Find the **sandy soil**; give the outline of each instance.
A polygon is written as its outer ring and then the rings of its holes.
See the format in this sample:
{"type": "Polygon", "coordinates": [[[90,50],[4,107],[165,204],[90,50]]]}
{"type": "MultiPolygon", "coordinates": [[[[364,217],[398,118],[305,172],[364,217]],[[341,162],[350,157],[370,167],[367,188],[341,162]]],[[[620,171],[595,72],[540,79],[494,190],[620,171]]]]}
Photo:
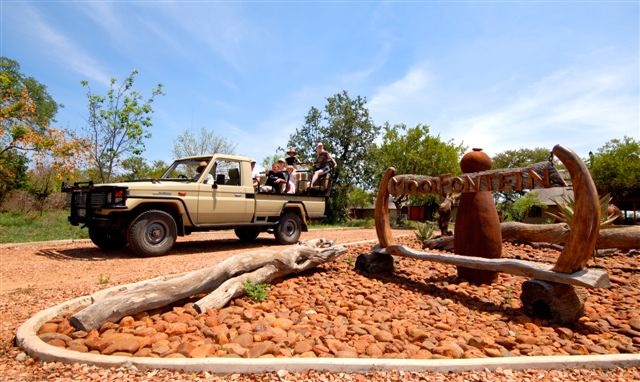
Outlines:
{"type": "MultiPolygon", "coordinates": [[[[82,365],[66,365],[58,363],[42,363],[24,354],[14,343],[15,331],[20,324],[37,312],[75,297],[88,294],[104,288],[154,277],[197,269],[214,264],[236,253],[268,247],[273,249],[278,247],[271,235],[262,234],[256,242],[248,245],[239,242],[230,231],[195,235],[180,239],[174,250],[167,256],[155,258],[136,258],[125,252],[108,253],[100,250],[87,241],[71,243],[15,245],[0,247],[0,319],[1,325],[0,354],[0,380],[216,380],[220,378],[206,373],[182,373],[163,370],[143,371],[120,369],[105,369],[82,365]]],[[[371,380],[536,380],[561,381],[596,380],[640,380],[640,368],[605,370],[521,371],[499,370],[495,372],[481,372],[450,374],[444,373],[422,373],[380,372],[366,376],[319,372],[291,373],[284,371],[247,376],[232,374],[221,378],[227,380],[354,380],[358,381],[371,380]]],[[[320,230],[304,233],[302,240],[323,237],[344,243],[375,239],[375,231],[370,229],[344,229],[340,230],[320,230]]],[[[394,235],[411,235],[411,231],[394,231],[394,235]]]]}

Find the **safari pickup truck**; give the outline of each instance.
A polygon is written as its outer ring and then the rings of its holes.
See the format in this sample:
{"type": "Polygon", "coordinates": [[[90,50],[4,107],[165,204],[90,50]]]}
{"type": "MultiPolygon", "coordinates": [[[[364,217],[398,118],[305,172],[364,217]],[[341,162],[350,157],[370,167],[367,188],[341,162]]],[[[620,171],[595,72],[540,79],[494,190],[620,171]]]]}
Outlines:
{"type": "Polygon", "coordinates": [[[331,189],[328,177],[312,189],[308,188],[308,173],[302,172],[297,173],[297,194],[266,192],[267,187],[254,185],[250,159],[238,156],[215,154],[183,158],[175,161],[160,178],[109,184],[77,183],[73,185],[63,184],[63,191],[68,193],[70,212],[69,220],[72,225],[82,225],[88,228],[89,236],[95,245],[106,250],[121,249],[127,246],[135,253],[142,256],[154,256],[166,254],[174,246],[177,236],[189,235],[193,232],[232,229],[240,240],[252,241],[262,232],[272,232],[279,244],[291,244],[297,242],[302,231],[306,231],[309,220],[324,218],[326,197],[331,189]]]}

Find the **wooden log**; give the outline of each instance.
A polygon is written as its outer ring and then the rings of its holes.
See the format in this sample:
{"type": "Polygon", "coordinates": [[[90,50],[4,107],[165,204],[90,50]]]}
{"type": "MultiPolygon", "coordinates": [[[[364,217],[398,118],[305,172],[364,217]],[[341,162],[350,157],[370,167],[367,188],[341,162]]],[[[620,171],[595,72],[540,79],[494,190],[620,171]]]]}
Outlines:
{"type": "Polygon", "coordinates": [[[503,241],[518,242],[542,242],[558,244],[564,242],[569,232],[569,227],[566,223],[548,224],[531,224],[516,222],[503,222],[501,225],[501,229],[503,241]]]}
{"type": "Polygon", "coordinates": [[[556,145],[551,152],[565,165],[571,176],[575,199],[574,214],[570,232],[564,244],[564,248],[553,269],[555,272],[572,273],[585,267],[592,255],[599,235],[600,215],[600,207],[598,195],[594,183],[586,166],[578,156],[571,150],[561,145],[556,145]]]}
{"type": "MultiPolygon", "coordinates": [[[[502,222],[501,227],[503,241],[526,243],[539,243],[544,242],[557,245],[564,245],[569,231],[569,226],[563,223],[551,224],[531,224],[515,222],[502,222]]],[[[629,250],[640,249],[640,226],[617,226],[609,228],[601,228],[595,245],[596,249],[605,249],[616,248],[622,250],[629,250]]],[[[433,249],[452,250],[453,246],[453,237],[446,236],[423,241],[423,249],[429,248],[433,249]]]]}
{"type": "Polygon", "coordinates": [[[228,293],[231,289],[224,283],[230,279],[238,279],[242,274],[256,272],[264,268],[271,271],[270,266],[283,270],[287,265],[292,272],[309,269],[321,263],[332,260],[347,249],[340,246],[333,246],[333,241],[318,239],[305,242],[298,246],[288,248],[280,252],[261,250],[240,254],[227,259],[213,266],[172,276],[157,278],[145,282],[132,284],[108,293],[96,293],[93,303],[70,318],[70,322],[76,329],[88,331],[101,325],[107,321],[116,321],[125,316],[169,305],[173,302],[200,293],[213,291],[224,285],[227,293],[220,293],[226,296],[237,296],[236,292],[228,293]]]}
{"type": "Polygon", "coordinates": [[[525,313],[529,316],[548,320],[550,322],[563,325],[572,324],[584,315],[584,302],[588,295],[583,291],[576,290],[573,286],[538,280],[534,280],[525,281],[522,286],[521,300],[525,313]]]}
{"type": "Polygon", "coordinates": [[[407,248],[403,246],[394,245],[378,251],[381,253],[417,259],[426,260],[452,265],[481,270],[497,271],[511,274],[524,276],[557,283],[596,288],[606,288],[610,286],[607,272],[598,270],[581,270],[571,274],[553,272],[553,265],[529,261],[513,259],[490,259],[450,254],[437,254],[418,251],[407,248]]]}
{"type": "MultiPolygon", "coordinates": [[[[347,250],[342,247],[332,247],[329,252],[320,252],[305,246],[299,246],[290,251],[284,251],[273,256],[268,263],[252,272],[240,274],[225,281],[217,288],[208,295],[194,303],[194,308],[199,312],[204,312],[208,308],[220,308],[226,305],[228,301],[245,293],[244,283],[247,279],[252,281],[254,284],[267,283],[289,274],[302,272],[334,258],[339,254],[347,250]]],[[[235,275],[240,272],[234,272],[235,275]]]]}
{"type": "Polygon", "coordinates": [[[390,223],[390,219],[388,207],[389,199],[388,184],[391,178],[393,178],[395,174],[395,168],[389,167],[386,171],[380,183],[379,190],[376,199],[374,220],[379,243],[383,247],[393,244],[393,238],[391,234],[390,223]]]}

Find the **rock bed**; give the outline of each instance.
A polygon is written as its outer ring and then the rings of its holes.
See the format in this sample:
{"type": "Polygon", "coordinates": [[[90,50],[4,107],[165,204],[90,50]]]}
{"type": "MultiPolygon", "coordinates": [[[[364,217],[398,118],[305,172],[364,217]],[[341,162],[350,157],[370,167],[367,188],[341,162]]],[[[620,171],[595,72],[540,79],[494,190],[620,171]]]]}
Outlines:
{"type": "MultiPolygon", "coordinates": [[[[75,331],[68,321],[69,313],[45,323],[37,333],[46,343],[76,351],[129,356],[178,358],[189,357],[331,357],[413,358],[420,359],[498,357],[534,355],[570,355],[640,353],[640,312],[638,308],[640,277],[637,266],[640,255],[615,254],[596,259],[596,266],[608,270],[612,283],[610,289],[591,289],[585,306],[586,316],[571,326],[557,326],[543,320],[529,318],[523,314],[519,298],[524,278],[501,273],[497,284],[479,286],[457,281],[455,267],[435,263],[400,258],[396,259],[394,275],[377,279],[361,276],[352,270],[356,255],[370,251],[370,245],[354,246],[338,260],[308,272],[288,278],[272,286],[267,301],[255,302],[246,297],[235,299],[225,308],[198,314],[188,302],[123,318],[118,323],[106,322],[99,330],[75,331]]],[[[555,251],[505,244],[503,256],[553,263],[559,254],[555,251]]],[[[405,245],[417,248],[419,242],[408,238],[402,240],[405,245]]]]}

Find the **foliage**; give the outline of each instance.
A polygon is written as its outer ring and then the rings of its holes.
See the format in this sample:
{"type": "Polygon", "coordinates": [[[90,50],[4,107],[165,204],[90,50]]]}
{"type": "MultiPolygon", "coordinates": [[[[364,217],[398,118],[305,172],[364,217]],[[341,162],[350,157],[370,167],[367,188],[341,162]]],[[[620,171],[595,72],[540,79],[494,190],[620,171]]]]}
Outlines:
{"type": "Polygon", "coordinates": [[[243,284],[245,290],[248,296],[253,300],[259,302],[264,301],[268,297],[269,293],[269,289],[270,285],[263,283],[256,284],[251,280],[247,278],[243,284]]]}
{"type": "MultiPolygon", "coordinates": [[[[498,169],[515,168],[526,167],[541,162],[547,161],[550,155],[551,150],[544,148],[538,147],[533,149],[526,148],[515,150],[509,150],[499,153],[492,157],[492,169],[498,169]]],[[[523,211],[518,211],[514,210],[514,204],[517,200],[525,195],[527,191],[494,191],[494,197],[498,210],[502,211],[507,219],[514,220],[516,215],[520,214],[523,211]]],[[[523,201],[518,209],[525,208],[527,203],[523,201]]]]}
{"type": "Polygon", "coordinates": [[[600,194],[609,193],[615,198],[631,195],[640,195],[640,142],[630,137],[625,136],[622,140],[617,139],[613,139],[598,149],[596,154],[591,153],[588,162],[589,171],[600,194]]]}
{"type": "Polygon", "coordinates": [[[88,105],[89,109],[88,126],[90,146],[90,157],[96,167],[98,176],[101,182],[110,182],[115,170],[120,164],[124,156],[130,154],[135,156],[141,154],[145,148],[144,140],[150,138],[151,134],[148,129],[152,126],[152,104],[157,96],[163,95],[162,85],[158,84],[152,91],[151,97],[145,100],[141,94],[133,88],[137,70],[133,70],[130,75],[126,77],[122,83],[118,85],[116,79],[112,78],[106,96],[97,95],[93,93],[87,81],[80,82],[87,90],[88,105]]]}
{"type": "Polygon", "coordinates": [[[42,212],[21,212],[17,211],[0,213],[0,243],[9,243],[39,241],[69,239],[87,238],[88,231],[79,227],[70,225],[67,219],[68,215],[68,211],[62,210],[51,210],[42,212]]]}
{"type": "Polygon", "coordinates": [[[100,274],[98,278],[98,283],[102,285],[107,284],[108,284],[110,280],[110,276],[106,274],[100,274]]]}
{"type": "Polygon", "coordinates": [[[355,260],[353,256],[346,256],[345,258],[345,262],[349,268],[352,268],[354,266],[355,262],[355,260]]]}
{"type": "Polygon", "coordinates": [[[351,208],[364,208],[372,206],[373,196],[371,193],[364,190],[358,187],[354,186],[350,188],[348,195],[348,203],[351,208]]]}
{"type": "Polygon", "coordinates": [[[160,177],[169,166],[164,161],[160,160],[154,161],[150,166],[145,159],[139,156],[133,156],[122,160],[121,166],[125,173],[117,180],[126,181],[130,181],[139,179],[156,178],[160,177]]]}
{"type": "MultiPolygon", "coordinates": [[[[562,222],[572,226],[574,218],[575,208],[575,201],[573,197],[567,196],[555,201],[560,211],[556,214],[549,212],[545,212],[550,216],[562,222]]],[[[606,194],[599,198],[600,214],[600,227],[611,225],[619,216],[615,213],[609,214],[608,207],[612,199],[610,195],[606,194]]]]}
{"type": "Polygon", "coordinates": [[[291,135],[288,142],[288,147],[296,147],[301,161],[312,161],[315,156],[315,148],[317,143],[323,143],[326,150],[330,152],[338,164],[332,175],[334,181],[327,209],[327,221],[332,222],[344,221],[347,217],[348,195],[351,185],[366,187],[370,184],[374,171],[372,164],[371,150],[374,146],[373,142],[380,129],[373,122],[366,107],[366,99],[362,97],[351,98],[345,90],[328,98],[323,112],[313,106],[305,118],[304,124],[291,135]]]}
{"type": "MultiPolygon", "coordinates": [[[[459,159],[466,149],[464,146],[455,144],[452,140],[446,141],[441,140],[439,136],[430,136],[430,127],[426,124],[419,124],[412,128],[407,128],[405,124],[397,124],[392,126],[387,122],[384,127],[383,141],[374,153],[377,163],[376,184],[379,182],[386,168],[393,166],[398,174],[415,174],[435,176],[448,173],[453,174],[459,173],[459,159]]],[[[410,198],[406,195],[401,195],[392,198],[398,212],[410,198]]],[[[416,202],[422,204],[435,203],[434,195],[420,198],[416,198],[416,202]]]]}
{"type": "Polygon", "coordinates": [[[184,157],[218,153],[229,154],[234,154],[237,144],[222,136],[217,134],[213,131],[201,128],[198,134],[196,135],[187,130],[177,137],[174,143],[173,151],[175,159],[184,157]]]}
{"type": "Polygon", "coordinates": [[[538,148],[530,149],[526,148],[515,150],[509,150],[496,154],[492,159],[492,167],[495,169],[512,168],[525,167],[540,162],[547,161],[550,155],[551,150],[544,148],[536,147],[538,148]]]}
{"type": "Polygon", "coordinates": [[[277,163],[280,158],[284,158],[285,156],[286,155],[279,153],[281,152],[276,152],[276,153],[270,156],[264,158],[261,164],[268,170],[272,170],[271,169],[273,163],[277,163]]]}
{"type": "Polygon", "coordinates": [[[532,208],[537,207],[544,210],[548,207],[540,201],[538,194],[530,192],[528,192],[523,196],[516,199],[513,203],[506,205],[508,207],[502,212],[506,214],[504,219],[508,220],[522,222],[526,217],[529,212],[532,208]]]}
{"type": "Polygon", "coordinates": [[[47,92],[46,86],[36,80],[21,73],[19,65],[16,61],[0,56],[0,84],[2,91],[0,106],[0,199],[2,199],[7,191],[13,189],[27,189],[27,163],[32,160],[36,166],[48,166],[59,181],[63,174],[69,172],[83,160],[86,147],[85,142],[68,131],[50,127],[59,106],[47,92]]]}
{"type": "Polygon", "coordinates": [[[414,222],[416,231],[414,233],[417,240],[421,242],[431,239],[433,235],[435,227],[435,224],[431,222],[423,222],[425,223],[418,222],[414,222]]]}

